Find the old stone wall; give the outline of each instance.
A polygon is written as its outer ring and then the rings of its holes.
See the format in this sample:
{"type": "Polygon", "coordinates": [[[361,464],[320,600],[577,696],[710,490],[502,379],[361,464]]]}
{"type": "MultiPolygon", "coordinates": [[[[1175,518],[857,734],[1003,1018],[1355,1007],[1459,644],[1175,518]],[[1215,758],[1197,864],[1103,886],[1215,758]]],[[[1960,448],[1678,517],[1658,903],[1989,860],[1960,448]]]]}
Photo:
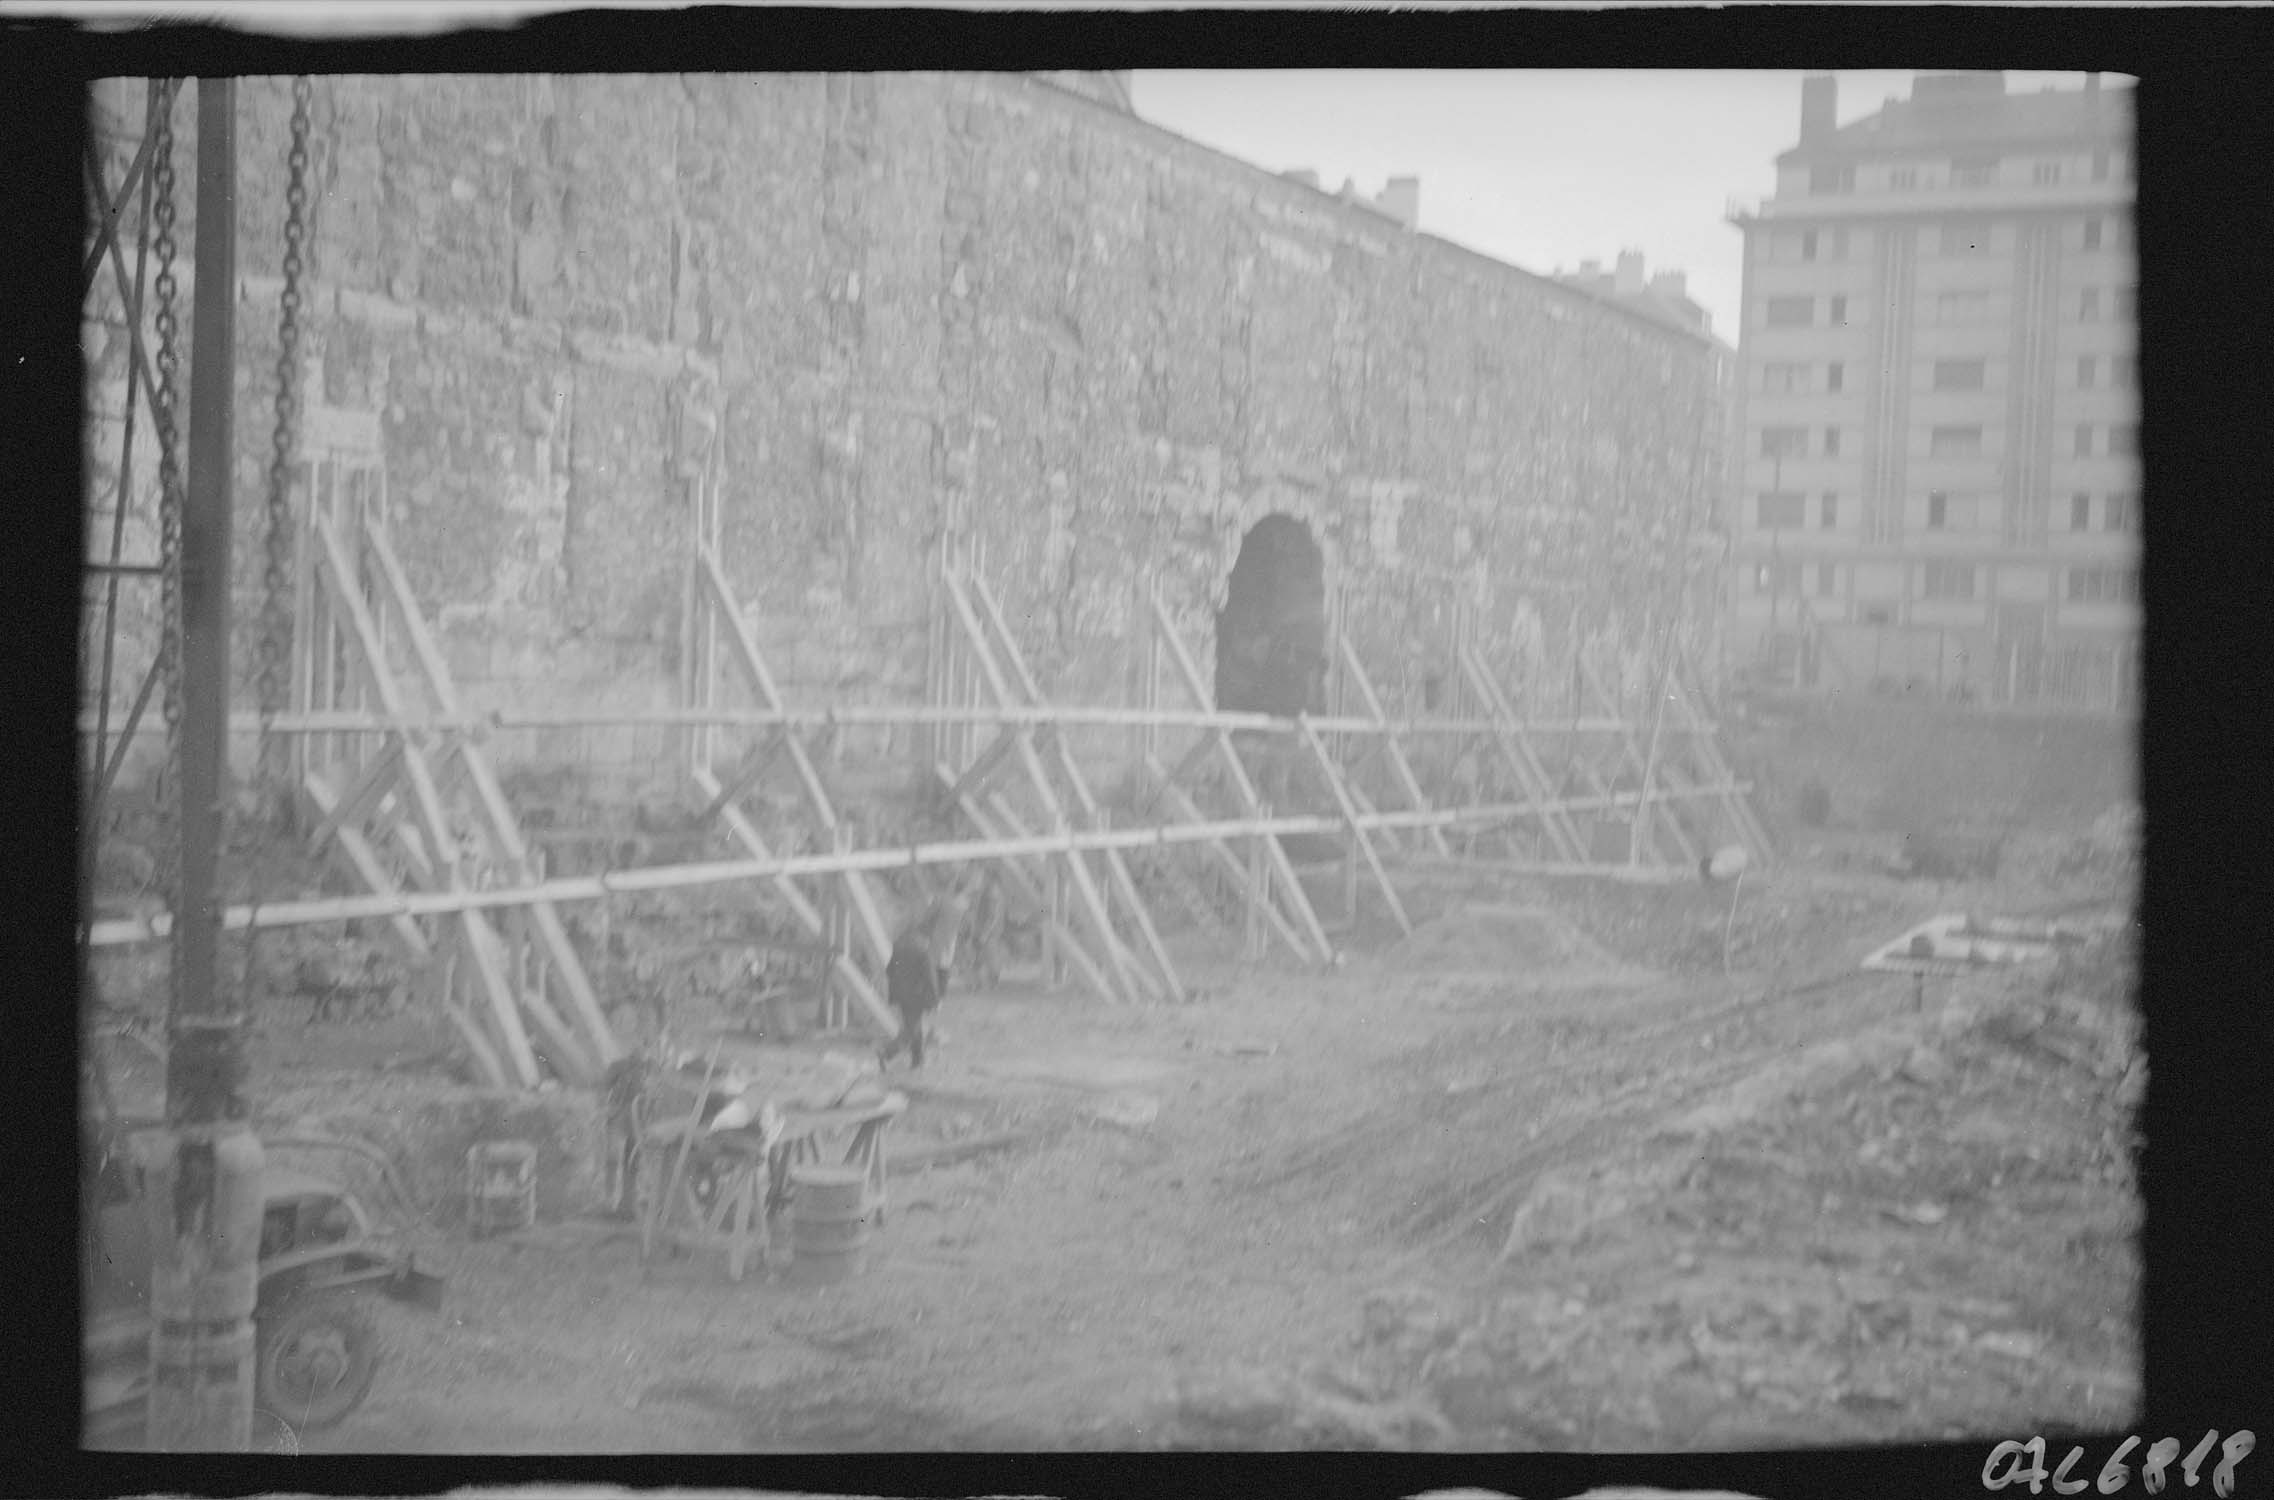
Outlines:
{"type": "MultiPolygon", "coordinates": [[[[1686,524],[1711,489],[1699,436],[1715,412],[1708,345],[1024,76],[883,75],[336,78],[317,82],[315,281],[305,335],[314,403],[380,414],[396,544],[472,704],[651,708],[680,701],[702,409],[716,406],[723,562],[792,698],[813,702],[908,700],[920,693],[937,556],[950,539],[975,554],[1048,688],[1067,701],[1127,701],[1142,657],[1142,589],[1159,586],[1207,667],[1212,616],[1244,529],[1276,510],[1310,523],[1352,637],[1393,692],[1449,640],[1456,601],[1469,602],[1484,645],[1527,685],[1560,692],[1582,641],[1631,693],[1667,599],[1686,524]]],[[[248,683],[259,574],[259,500],[271,431],[289,91],[283,79],[245,80],[239,106],[238,673],[248,683]]],[[[126,375],[126,334],[107,274],[90,300],[90,448],[98,484],[115,455],[126,375]]],[[[504,759],[663,765],[670,737],[653,729],[514,736],[504,759]]],[[[105,85],[116,179],[141,131],[141,85],[105,85]]],[[[195,90],[180,109],[182,310],[187,327],[195,90]]],[[[1705,622],[1717,590],[1706,580],[1687,589],[1685,615],[1705,622]]]]}

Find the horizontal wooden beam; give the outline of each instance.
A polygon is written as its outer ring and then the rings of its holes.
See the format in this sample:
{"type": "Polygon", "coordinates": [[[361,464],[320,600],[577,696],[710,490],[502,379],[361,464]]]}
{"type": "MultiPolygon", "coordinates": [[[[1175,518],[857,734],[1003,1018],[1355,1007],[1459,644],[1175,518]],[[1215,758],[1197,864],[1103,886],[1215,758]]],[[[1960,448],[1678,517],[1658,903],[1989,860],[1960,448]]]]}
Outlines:
{"type": "MultiPolygon", "coordinates": [[[[1275,835],[1346,833],[1351,825],[1343,817],[1277,816],[1137,828],[1055,832],[1017,839],[945,842],[879,849],[651,867],[586,876],[564,877],[519,887],[321,899],[266,904],[259,908],[231,907],[224,916],[224,930],[264,929],[396,916],[423,916],[551,902],[598,900],[644,892],[862,871],[883,871],[917,865],[948,865],[1098,849],[1129,849],[1275,835]]],[[[1363,828],[1421,828],[1500,823],[1549,811],[1594,811],[1635,806],[1639,793],[1569,799],[1546,804],[1520,803],[1360,815],[1356,823],[1363,828]]],[[[147,919],[108,919],[83,928],[89,945],[104,948],[160,940],[171,932],[169,916],[147,919]]],[[[1693,788],[1687,798],[1721,797],[1750,790],[1750,782],[1693,788]]],[[[1660,790],[1655,800],[1677,800],[1670,791],[1660,790]]]]}

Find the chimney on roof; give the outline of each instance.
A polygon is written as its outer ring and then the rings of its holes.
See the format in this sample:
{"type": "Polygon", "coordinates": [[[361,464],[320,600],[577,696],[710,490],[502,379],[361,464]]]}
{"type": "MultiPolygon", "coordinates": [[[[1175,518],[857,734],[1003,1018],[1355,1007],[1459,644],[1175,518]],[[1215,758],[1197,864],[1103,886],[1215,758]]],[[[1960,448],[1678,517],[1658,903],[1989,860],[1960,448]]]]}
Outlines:
{"type": "Polygon", "coordinates": [[[1617,260],[1614,290],[1619,296],[1631,296],[1641,294],[1645,288],[1644,266],[1645,258],[1642,252],[1634,250],[1624,250],[1619,253],[1617,260]]]}
{"type": "Polygon", "coordinates": [[[1383,192],[1376,200],[1377,206],[1394,217],[1409,231],[1418,228],[1419,180],[1417,176],[1393,176],[1388,178],[1383,192]]]}
{"type": "Polygon", "coordinates": [[[1580,263],[1579,274],[1588,277],[1594,277],[1601,274],[1601,261],[1594,259],[1585,259],[1580,263]]]}
{"type": "Polygon", "coordinates": [[[1686,297],[1686,273],[1678,270],[1666,270],[1654,274],[1650,279],[1649,285],[1652,293],[1664,299],[1674,300],[1686,297]]]}
{"type": "Polygon", "coordinates": [[[1837,105],[1837,79],[1831,75],[1818,75],[1803,79],[1800,136],[1803,143],[1811,143],[1830,136],[1835,128],[1837,105]]]}

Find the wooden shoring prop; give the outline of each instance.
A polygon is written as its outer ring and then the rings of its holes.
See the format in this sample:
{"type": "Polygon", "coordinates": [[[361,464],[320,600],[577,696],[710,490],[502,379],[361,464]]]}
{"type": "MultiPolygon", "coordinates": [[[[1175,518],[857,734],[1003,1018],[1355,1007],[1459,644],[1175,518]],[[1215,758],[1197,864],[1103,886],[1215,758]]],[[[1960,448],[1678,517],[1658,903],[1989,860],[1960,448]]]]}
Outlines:
{"type": "MultiPolygon", "coordinates": [[[[897,1034],[900,1021],[850,954],[838,953],[832,956],[830,972],[844,994],[849,995],[865,1018],[887,1038],[897,1034]]],[[[768,877],[772,887],[810,938],[821,943],[828,941],[827,915],[808,898],[788,873],[768,877]]],[[[753,859],[771,861],[774,857],[757,828],[740,809],[730,802],[723,804],[720,817],[735,842],[753,859]]],[[[722,789],[715,776],[706,769],[695,768],[693,781],[699,793],[714,800],[722,789]]]]}
{"type": "MultiPolygon", "coordinates": [[[[992,813],[1003,836],[1008,840],[1047,843],[1049,839],[1038,830],[1030,827],[1001,792],[989,792],[979,799],[981,806],[992,813]]],[[[1064,862],[1041,857],[1035,862],[1044,867],[1044,874],[1055,879],[1061,888],[1055,900],[1059,911],[1057,921],[1064,926],[1065,908],[1070,904],[1064,862]]],[[[1111,954],[1119,968],[1137,978],[1143,977],[1138,971],[1140,961],[1116,930],[1112,939],[1111,954]]],[[[1073,935],[1073,928],[1067,926],[1068,935],[1073,935]]]]}
{"type": "MultiPolygon", "coordinates": [[[[1244,901],[1260,903],[1268,931],[1279,939],[1298,962],[1312,962],[1316,955],[1277,906],[1269,901],[1260,884],[1254,883],[1248,860],[1223,841],[1210,841],[1200,846],[1214,861],[1244,901]]],[[[1165,780],[1158,781],[1158,794],[1175,817],[1192,824],[1207,822],[1206,816],[1183,789],[1165,780]]],[[[1161,769],[1157,760],[1148,767],[1158,779],[1161,769]]]]}
{"type": "MultiPolygon", "coordinates": [[[[359,650],[351,653],[384,714],[400,718],[403,708],[400,690],[387,666],[376,620],[356,583],[355,570],[329,518],[318,515],[313,524],[320,547],[320,564],[327,573],[335,606],[345,616],[359,650]]],[[[502,970],[489,962],[489,951],[465,935],[488,924],[479,910],[468,908],[456,913],[464,952],[472,963],[489,1004],[513,1082],[532,1090],[540,1082],[536,1062],[520,1022],[516,1001],[502,970]]],[[[462,885],[450,854],[452,843],[447,816],[423,751],[407,733],[399,737],[403,782],[419,832],[434,855],[432,877],[442,888],[456,892],[462,885]]]]}
{"type": "MultiPolygon", "coordinates": [[[[1147,982],[1122,948],[1104,898],[1079,850],[1069,845],[1061,856],[1063,872],[1070,883],[1071,895],[1097,949],[1096,955],[1122,997],[1136,1003],[1147,997],[1147,982]]],[[[964,648],[998,704],[1010,704],[1012,695],[1001,666],[987,644],[985,630],[960,579],[951,573],[945,580],[950,604],[963,630],[964,648]]],[[[1028,726],[1011,727],[1014,749],[1047,826],[1046,834],[1065,835],[1075,831],[1052,785],[1028,726]]]]}
{"type": "MultiPolygon", "coordinates": [[[[1100,853],[1109,881],[1138,936],[1140,953],[1150,966],[1150,974],[1143,974],[1170,1003],[1184,1003],[1185,991],[1148,908],[1120,850],[1108,848],[1100,853]]],[[[993,654],[1010,669],[1010,683],[1018,689],[1024,707],[1044,707],[1045,699],[989,585],[976,575],[969,580],[984,619],[994,632],[993,654]]],[[[1060,725],[1045,725],[1037,737],[1046,742],[1056,760],[1059,772],[1084,829],[1102,829],[1108,822],[1060,725]]]]}
{"type": "MultiPolygon", "coordinates": [[[[329,847],[344,864],[346,873],[378,894],[400,894],[400,887],[359,828],[341,820],[333,828],[329,847]]],[[[413,972],[425,972],[435,959],[434,950],[414,919],[397,914],[388,919],[387,930],[413,972]]],[[[310,771],[302,779],[301,788],[316,816],[329,826],[335,824],[341,804],[317,772],[310,771]]]]}
{"type": "MultiPolygon", "coordinates": [[[[1623,723],[1617,737],[1622,768],[1633,773],[1644,799],[1638,806],[1638,817],[1645,818],[1646,837],[1652,853],[1662,862],[1668,841],[1677,852],[1676,862],[1685,868],[1694,868],[1702,854],[1667,802],[1650,795],[1659,777],[1674,782],[1673,768],[1662,758],[1654,763],[1645,757],[1636,742],[1632,723],[1623,723]]],[[[1613,706],[1594,664],[1582,663],[1582,680],[1588,692],[1609,711],[1613,706]]],[[[1594,766],[1583,758],[1578,761],[1591,784],[1600,792],[1608,790],[1594,766]]]]}
{"type": "MultiPolygon", "coordinates": [[[[596,1084],[607,1067],[622,1057],[592,985],[553,905],[539,902],[529,913],[531,932],[544,949],[550,971],[585,1030],[584,1039],[568,1044],[571,1060],[590,1076],[571,1080],[596,1084]]],[[[379,570],[438,709],[455,717],[461,709],[447,666],[420,613],[406,577],[383,530],[364,528],[364,541],[379,570]]],[[[461,736],[455,742],[458,763],[472,787],[484,830],[504,865],[521,881],[534,880],[536,872],[509,804],[481,743],[461,736]]],[[[571,1035],[555,1016],[541,989],[526,990],[522,1001],[549,1032],[559,1027],[562,1037],[571,1035]]]]}
{"type": "MultiPolygon", "coordinates": [[[[697,822],[708,824],[742,796],[759,785],[784,750],[783,742],[793,731],[784,726],[778,726],[760,736],[731,780],[724,783],[719,793],[711,797],[698,816],[697,822]]],[[[707,771],[712,768],[707,764],[695,763],[695,769],[707,771]]]]}
{"type": "MultiPolygon", "coordinates": [[[[1320,964],[1332,964],[1336,949],[1324,929],[1278,837],[1264,840],[1271,876],[1270,887],[1285,903],[1309,950],[1305,957],[1320,964]]],[[[1148,596],[1153,618],[1177,675],[1195,707],[1211,712],[1218,706],[1189,649],[1177,632],[1157,591],[1148,596]]],[[[1227,732],[1219,728],[1206,731],[1207,741],[1214,748],[1243,814],[1251,821],[1263,817],[1261,798],[1227,732]]]]}
{"type": "Polygon", "coordinates": [[[976,795],[1013,755],[1016,749],[1015,736],[1011,731],[999,734],[979,756],[954,778],[948,790],[948,801],[951,806],[960,806],[966,798],[976,795]]]}
{"type": "MultiPolygon", "coordinates": [[[[1038,855],[1031,862],[1044,867],[1039,875],[1027,867],[1030,860],[1006,856],[993,861],[1003,876],[1012,883],[1024,900],[1041,913],[1045,942],[1052,956],[1074,971],[1099,998],[1114,1004],[1121,998],[1111,981],[1067,925],[1053,898],[1048,867],[1038,855]]],[[[1005,843],[1010,837],[1000,798],[993,798],[991,809],[971,793],[957,798],[957,809],[986,842],[1005,843]]],[[[935,767],[935,776],[944,787],[949,784],[954,773],[945,764],[935,767]]]]}
{"type": "MultiPolygon", "coordinates": [[[[779,711],[785,706],[774,679],[714,553],[705,549],[698,560],[715,616],[727,625],[727,642],[753,696],[768,711],[779,711]]],[[[893,942],[866,878],[857,871],[847,871],[840,878],[856,918],[856,929],[878,969],[888,963],[893,942]]],[[[807,809],[817,821],[825,843],[833,843],[840,823],[827,787],[801,741],[792,732],[784,743],[806,795],[807,809]]],[[[713,784],[705,795],[715,797],[721,788],[713,784]]]]}
{"type": "MultiPolygon", "coordinates": [[[[1473,646],[1461,653],[1460,666],[1476,695],[1490,731],[1491,741],[1527,799],[1547,806],[1557,801],[1555,789],[1526,737],[1524,729],[1511,710],[1473,646]]],[[[1587,863],[1585,847],[1567,813],[1553,808],[1542,812],[1541,823],[1559,856],[1575,864],[1587,863]]]]}
{"type": "Polygon", "coordinates": [[[325,790],[324,810],[306,841],[309,852],[320,852],[327,841],[344,828],[355,829],[386,802],[393,791],[401,771],[401,746],[391,740],[380,755],[374,759],[344,795],[334,795],[316,771],[307,772],[303,779],[314,778],[325,790]]]}
{"type": "MultiPolygon", "coordinates": [[[[1704,779],[1714,787],[1734,787],[1737,781],[1713,734],[1705,715],[1697,708],[1690,685],[1696,681],[1696,666],[1685,646],[1677,651],[1677,670],[1670,674],[1669,687],[1675,705],[1689,731],[1686,737],[1691,755],[1698,760],[1704,779]]],[[[1775,855],[1774,845],[1743,791],[1725,791],[1719,797],[1730,821],[1742,841],[1750,844],[1753,861],[1765,865],[1775,855]]]]}
{"type": "MultiPolygon", "coordinates": [[[[1389,720],[1372,680],[1346,634],[1337,631],[1337,642],[1346,673],[1345,680],[1356,692],[1368,716],[1383,727],[1372,752],[1386,755],[1394,778],[1409,807],[1417,811],[1431,811],[1431,803],[1423,791],[1399,738],[1389,727],[1389,720]]],[[[1440,828],[1431,827],[1422,831],[1422,839],[1439,854],[1449,855],[1450,849],[1440,828]]]]}
{"type": "MultiPolygon", "coordinates": [[[[1348,825],[1351,840],[1370,871],[1387,907],[1403,934],[1411,935],[1412,924],[1381,861],[1349,788],[1345,786],[1323,741],[1307,719],[1299,717],[1304,739],[1348,825]]],[[[1355,888],[1353,884],[1350,915],[1354,922],[1356,915],[1355,888]]]]}

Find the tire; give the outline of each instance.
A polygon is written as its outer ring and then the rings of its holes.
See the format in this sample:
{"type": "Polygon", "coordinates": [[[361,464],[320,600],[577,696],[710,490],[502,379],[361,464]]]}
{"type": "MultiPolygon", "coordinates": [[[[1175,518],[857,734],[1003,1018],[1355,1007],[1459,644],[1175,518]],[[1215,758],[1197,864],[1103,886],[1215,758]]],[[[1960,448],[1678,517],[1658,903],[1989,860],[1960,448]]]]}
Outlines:
{"type": "Polygon", "coordinates": [[[322,1292],[297,1294],[258,1319],[256,1403],[297,1430],[316,1430],[337,1425],[360,1406],[373,1384],[379,1360],[379,1337],[366,1305],[351,1293],[322,1292]]]}

